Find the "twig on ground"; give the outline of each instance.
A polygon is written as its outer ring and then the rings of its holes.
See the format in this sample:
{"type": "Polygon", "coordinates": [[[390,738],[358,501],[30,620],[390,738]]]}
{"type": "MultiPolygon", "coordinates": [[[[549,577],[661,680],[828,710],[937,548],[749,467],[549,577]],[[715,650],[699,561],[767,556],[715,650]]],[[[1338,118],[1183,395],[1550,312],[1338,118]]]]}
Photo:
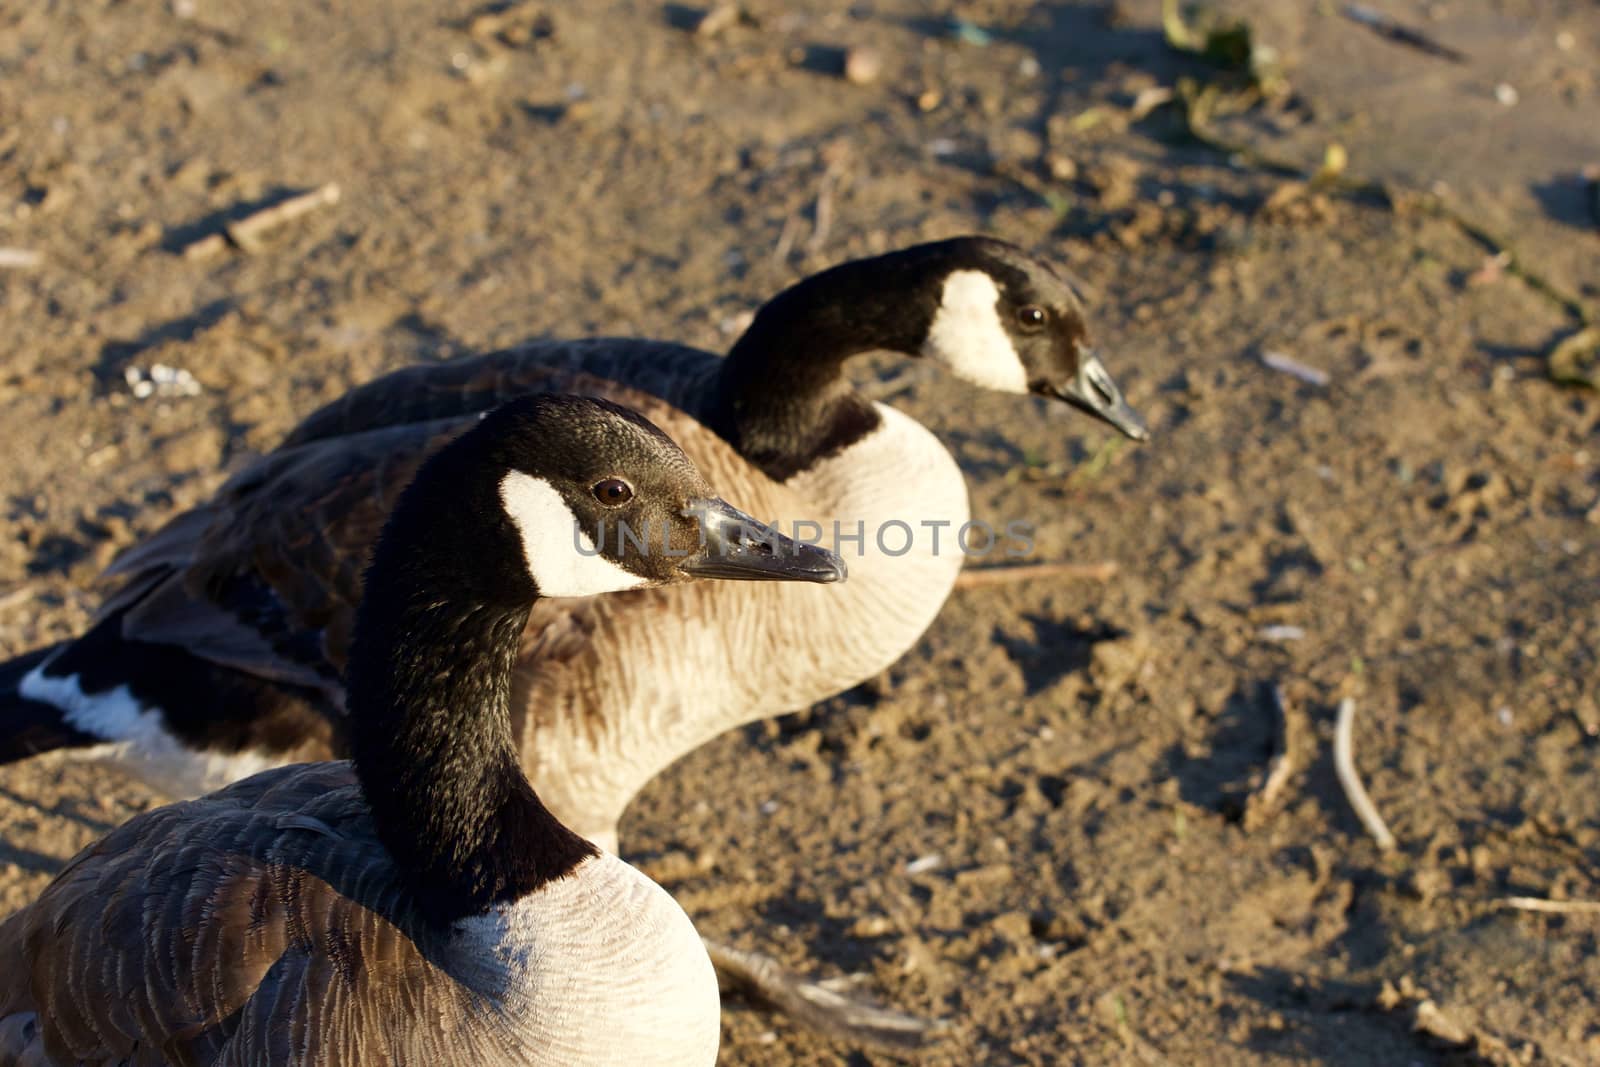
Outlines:
{"type": "Polygon", "coordinates": [[[220,232],[211,232],[183,247],[182,252],[183,256],[188,259],[202,259],[209,258],[222,252],[228,247],[228,242],[224,234],[220,232]]]}
{"type": "Polygon", "coordinates": [[[1277,751],[1269,762],[1267,773],[1260,787],[1247,797],[1243,821],[1247,832],[1259,829],[1278,808],[1277,798],[1296,771],[1294,753],[1293,734],[1297,732],[1291,725],[1290,710],[1281,686],[1275,684],[1271,689],[1274,704],[1278,713],[1279,725],[1277,751]]]}
{"type": "Polygon", "coordinates": [[[1314,386],[1325,387],[1330,383],[1330,377],[1325,371],[1301,362],[1281,352],[1268,350],[1262,352],[1260,356],[1261,363],[1268,368],[1295,378],[1314,386]]]}
{"type": "Polygon", "coordinates": [[[182,250],[186,258],[205,258],[221,252],[229,243],[248,254],[262,250],[264,237],[271,231],[320,207],[337,203],[342,195],[337,183],[327,183],[317,188],[274,203],[224,225],[222,232],[208,234],[191,243],[182,250]]]}
{"type": "Polygon", "coordinates": [[[799,231],[800,220],[798,215],[792,214],[786,218],[778,239],[772,254],[773,262],[780,265],[786,263],[792,250],[799,231]]]}
{"type": "Polygon", "coordinates": [[[1517,896],[1503,898],[1498,902],[1506,907],[1516,910],[1553,914],[1569,914],[1600,915],[1600,901],[1561,901],[1542,898],[1517,896]]]}
{"type": "Polygon", "coordinates": [[[771,957],[730,945],[708,942],[707,946],[722,989],[741,990],[775,1006],[790,1017],[821,1032],[856,1043],[868,1043],[891,1055],[897,1050],[920,1049],[949,1028],[943,1020],[922,1019],[843,994],[828,985],[785,972],[771,957]]]}
{"type": "Polygon", "coordinates": [[[1339,704],[1334,745],[1334,759],[1337,776],[1351,806],[1366,829],[1382,850],[1387,851],[1396,848],[1395,839],[1370,798],[1355,766],[1353,754],[1353,728],[1356,708],[1353,699],[1346,698],[1339,704]]]}
{"type": "Polygon", "coordinates": [[[1431,999],[1423,999],[1415,1005],[1413,1027],[1418,1031],[1429,1035],[1447,1044],[1459,1047],[1464,1047],[1473,1044],[1474,1036],[1473,1032],[1448,1015],[1431,999]]]}
{"type": "Polygon", "coordinates": [[[262,238],[271,230],[324,206],[337,203],[342,195],[337,183],[326,183],[318,188],[289,198],[255,212],[226,226],[227,235],[242,251],[251,252],[259,250],[262,238]]]}
{"type": "Polygon", "coordinates": [[[1498,1064],[1523,1062],[1521,1057],[1513,1057],[1510,1044],[1483,1028],[1466,1025],[1435,1002],[1426,990],[1416,986],[1409,976],[1403,976],[1397,986],[1386,981],[1377,999],[1377,1007],[1386,1013],[1410,1008],[1413,1029],[1445,1044],[1474,1051],[1483,1062],[1498,1064]]]}
{"type": "Polygon", "coordinates": [[[821,177],[814,208],[813,231],[806,244],[806,252],[813,256],[820,253],[829,235],[834,217],[834,200],[835,190],[842,178],[844,168],[836,161],[828,166],[821,177]]]}
{"type": "Polygon", "coordinates": [[[1082,579],[1096,581],[1108,581],[1118,573],[1119,565],[1114,560],[1095,563],[1075,563],[1063,562],[1017,565],[995,565],[967,568],[958,575],[955,585],[956,589],[972,589],[1039,580],[1060,579],[1082,579]]]}
{"type": "Polygon", "coordinates": [[[0,596],[0,612],[26,603],[32,600],[35,594],[33,588],[26,586],[22,586],[10,592],[0,596]]]}
{"type": "Polygon", "coordinates": [[[714,6],[703,15],[693,29],[696,36],[709,39],[717,36],[744,20],[744,13],[740,5],[735,3],[725,3],[714,6]]]}
{"type": "Polygon", "coordinates": [[[34,250],[12,247],[0,247],[0,268],[13,269],[30,269],[38,266],[43,260],[42,254],[34,250]]]}
{"type": "Polygon", "coordinates": [[[1458,63],[1465,63],[1468,58],[1464,53],[1434,40],[1419,30],[1407,26],[1385,14],[1359,4],[1345,4],[1341,11],[1345,17],[1369,29],[1388,40],[1413,48],[1424,53],[1458,63]]]}

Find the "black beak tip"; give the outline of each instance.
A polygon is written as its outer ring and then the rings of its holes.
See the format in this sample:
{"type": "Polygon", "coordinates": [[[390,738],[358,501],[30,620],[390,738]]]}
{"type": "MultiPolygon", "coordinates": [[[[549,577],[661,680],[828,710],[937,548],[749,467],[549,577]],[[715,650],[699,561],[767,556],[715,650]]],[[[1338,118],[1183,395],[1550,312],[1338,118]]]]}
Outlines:
{"type": "Polygon", "coordinates": [[[816,562],[811,571],[812,576],[811,580],[819,584],[830,584],[845,581],[849,575],[844,559],[830,552],[824,552],[816,562]]]}
{"type": "Polygon", "coordinates": [[[783,581],[830,584],[846,581],[847,570],[844,560],[835,552],[814,543],[789,538],[718,499],[693,504],[688,512],[700,514],[702,523],[701,552],[681,565],[682,572],[689,577],[757,581],[783,581]]]}
{"type": "Polygon", "coordinates": [[[1144,419],[1136,412],[1130,408],[1125,412],[1121,421],[1112,424],[1127,437],[1138,442],[1144,442],[1150,439],[1151,433],[1144,419]]]}
{"type": "Polygon", "coordinates": [[[1036,392],[1072,406],[1111,426],[1128,438],[1140,442],[1148,441],[1152,435],[1142,416],[1117,394],[1107,397],[1075,388],[1071,385],[1061,386],[1042,383],[1036,392]]]}
{"type": "Polygon", "coordinates": [[[780,575],[790,580],[821,584],[830,584],[846,581],[848,572],[845,561],[836,553],[815,544],[785,540],[779,549],[776,567],[780,575]]]}

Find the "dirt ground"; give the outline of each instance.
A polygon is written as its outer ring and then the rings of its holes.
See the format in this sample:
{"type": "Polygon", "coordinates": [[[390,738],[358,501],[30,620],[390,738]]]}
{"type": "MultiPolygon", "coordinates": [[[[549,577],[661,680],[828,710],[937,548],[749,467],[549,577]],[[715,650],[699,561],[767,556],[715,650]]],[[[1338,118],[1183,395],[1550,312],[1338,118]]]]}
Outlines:
{"type": "MultiPolygon", "coordinates": [[[[0,7],[0,246],[39,253],[36,265],[1,268],[0,652],[17,653],[84,625],[98,569],[324,400],[386,368],[541,336],[634,333],[725,349],[750,308],[791,280],[836,260],[960,232],[987,231],[1045,251],[1088,283],[1105,361],[1156,432],[1137,448],[1075,414],[972,389],[909,363],[864,360],[860,378],[939,432],[967,470],[977,516],[1035,521],[1040,558],[1120,563],[1116,578],[959,591],[919,646],[888,674],[807,713],[721,738],[646,790],[623,824],[625,852],[676,893],[706,931],[826,974],[858,973],[884,1001],[951,1022],[926,1064],[1600,1064],[1600,915],[1522,912],[1505,899],[1600,900],[1600,396],[1550,382],[1542,353],[1577,320],[1515,268],[1600,309],[1600,209],[1579,171],[1600,159],[1600,8],[1584,0],[1371,1],[1466,55],[1459,63],[1385,39],[1326,5],[1232,2],[1276,53],[1293,95],[1216,127],[1253,151],[1315,170],[1331,141],[1346,149],[1349,175],[1426,193],[1515,246],[1516,264],[1415,200],[1297,188],[1285,174],[1189,138],[1155,90],[1217,73],[1162,42],[1159,3],[754,0],[720,33],[695,33],[701,10],[641,0],[565,3],[76,0],[0,7]],[[329,181],[342,199],[272,232],[255,253],[190,245],[252,206],[329,181]],[[1349,809],[1331,760],[1335,706],[1356,701],[1355,760],[1399,847],[1382,853],[1349,809]],[[139,397],[130,382],[159,364],[192,373],[197,394],[139,397]],[[839,76],[845,47],[874,48],[882,69],[865,85],[839,76]],[[1321,370],[1325,385],[1271,369],[1268,352],[1321,370]]],[[[45,759],[0,769],[0,914],[24,904],[77,848],[157,798],[104,773],[45,759]]],[[[734,1002],[724,1064],[881,1063],[734,1002]]]]}

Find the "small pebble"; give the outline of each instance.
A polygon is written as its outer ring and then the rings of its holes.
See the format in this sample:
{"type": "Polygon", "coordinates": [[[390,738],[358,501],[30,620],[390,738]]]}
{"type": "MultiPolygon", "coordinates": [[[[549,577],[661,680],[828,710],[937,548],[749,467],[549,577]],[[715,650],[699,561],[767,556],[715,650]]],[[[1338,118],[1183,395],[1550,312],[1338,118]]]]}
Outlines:
{"type": "Polygon", "coordinates": [[[1555,39],[1556,46],[1560,51],[1569,52],[1575,48],[1577,42],[1575,36],[1571,31],[1563,30],[1557,33],[1555,39]]]}
{"type": "Polygon", "coordinates": [[[1052,152],[1047,159],[1047,165],[1052,178],[1058,181],[1067,182],[1075,180],[1078,175],[1078,167],[1075,161],[1070,157],[1052,152]]]}
{"type": "Polygon", "coordinates": [[[881,75],[883,67],[882,55],[876,49],[865,46],[854,46],[847,50],[844,62],[844,77],[850,82],[857,85],[866,85],[877,81],[881,75]]]}
{"type": "Polygon", "coordinates": [[[124,369],[124,379],[134,397],[138,399],[146,399],[152,397],[186,397],[199,395],[202,391],[201,385],[187,370],[156,363],[147,370],[130,365],[124,369]]]}
{"type": "Polygon", "coordinates": [[[754,320],[754,312],[745,311],[737,314],[728,316],[722,319],[718,325],[719,330],[726,336],[735,336],[743,333],[754,320]]]}
{"type": "Polygon", "coordinates": [[[1515,106],[1520,98],[1518,91],[1508,83],[1500,83],[1495,87],[1494,94],[1497,101],[1504,106],[1508,107],[1515,106]]]}

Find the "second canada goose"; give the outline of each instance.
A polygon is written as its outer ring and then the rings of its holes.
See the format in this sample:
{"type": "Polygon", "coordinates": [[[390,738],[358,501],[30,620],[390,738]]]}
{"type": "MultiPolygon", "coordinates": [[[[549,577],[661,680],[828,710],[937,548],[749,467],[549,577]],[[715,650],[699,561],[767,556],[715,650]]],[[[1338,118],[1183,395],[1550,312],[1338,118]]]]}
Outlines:
{"type": "Polygon", "coordinates": [[[264,772],[214,794],[139,815],[73,859],[36,901],[0,925],[0,1064],[316,1064],[322,1067],[606,1067],[621,1063],[710,1067],[721,1033],[716,976],[687,916],[660,886],[566,827],[543,805],[522,772],[509,715],[512,668],[531,605],[542,595],[579,596],[661,585],[699,576],[832,582],[844,575],[836,556],[774,536],[718,499],[672,441],[636,414],[593,399],[544,395],[511,402],[428,460],[396,503],[374,551],[348,657],[348,735],[355,762],[299,765],[264,772]],[[575,531],[622,524],[654,533],[649,552],[621,537],[586,545],[575,531]]]}
{"type": "MultiPolygon", "coordinates": [[[[511,710],[514,737],[539,795],[567,825],[614,852],[620,815],[640,788],[667,765],[728,728],[808,706],[881,672],[912,646],[944,604],[964,560],[956,538],[969,516],[965,479],[946,447],[911,417],[854,391],[844,368],[853,354],[886,349],[935,363],[979,388],[1061,399],[1140,439],[1146,431],[1095,355],[1077,295],[1049,264],[1006,242],[975,237],[946,240],[840,265],[799,282],[764,305],[725,359],[684,346],[618,338],[546,343],[399,371],[357,388],[308,417],[277,449],[231,479],[210,502],[180,515],[111,568],[124,581],[87,634],[0,667],[0,761],[60,747],[114,760],[174,795],[193,795],[278,762],[335,757],[348,751],[342,682],[363,560],[398,491],[421,461],[496,404],[523,393],[576,392],[606,397],[647,414],[753,513],[791,532],[817,532],[848,555],[853,580],[837,591],[793,585],[686,585],[585,602],[540,601],[521,640],[511,710]]],[[[796,1012],[806,1006],[768,982],[759,992],[796,1012]]]]}

